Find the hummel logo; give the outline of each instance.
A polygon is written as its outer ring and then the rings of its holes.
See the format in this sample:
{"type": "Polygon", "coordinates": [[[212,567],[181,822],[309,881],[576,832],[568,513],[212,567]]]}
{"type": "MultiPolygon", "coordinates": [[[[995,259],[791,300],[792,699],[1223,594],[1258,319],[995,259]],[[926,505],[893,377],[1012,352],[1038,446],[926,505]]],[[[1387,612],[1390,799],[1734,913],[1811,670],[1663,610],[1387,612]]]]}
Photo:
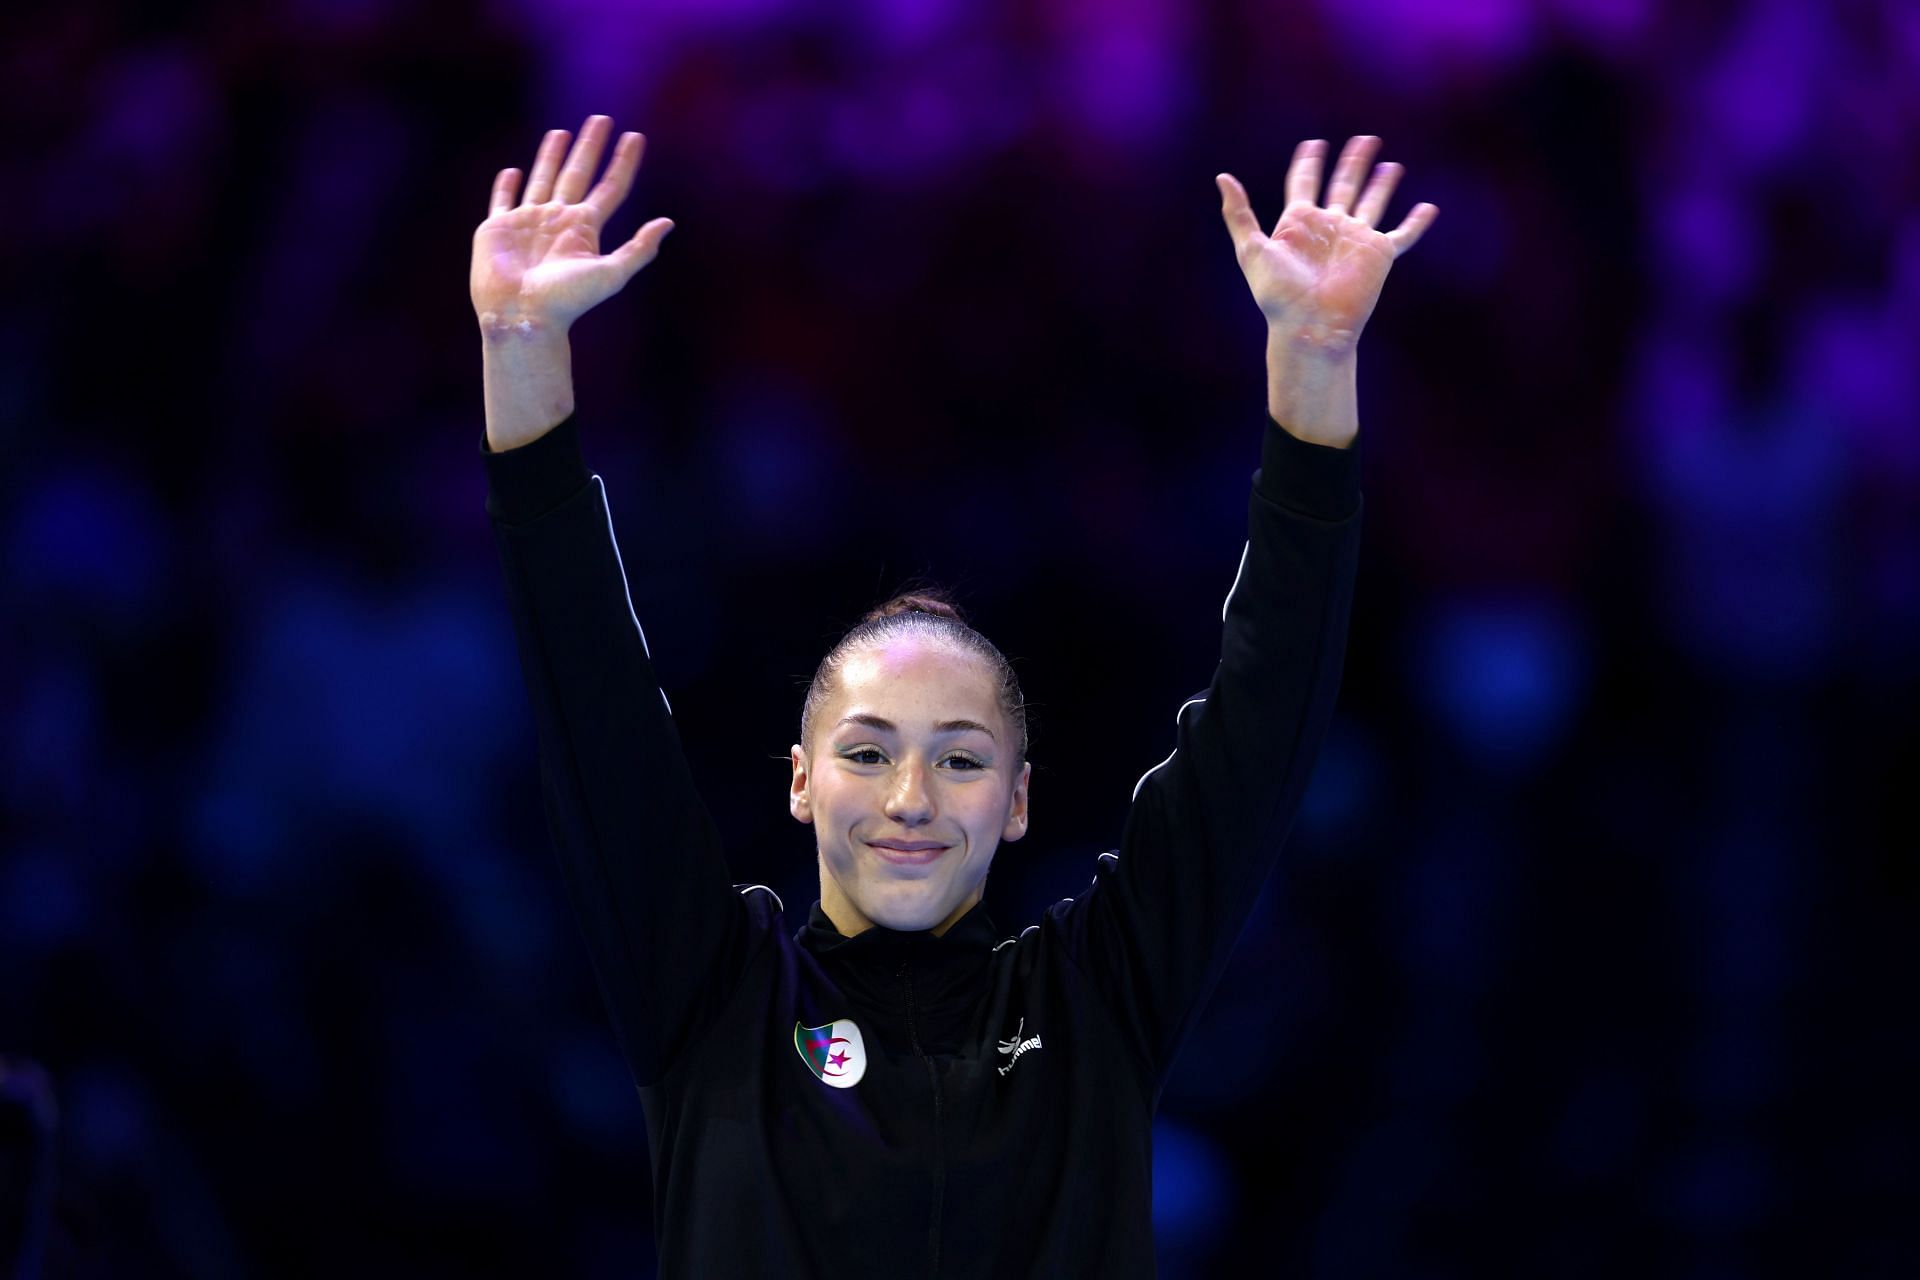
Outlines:
{"type": "Polygon", "coordinates": [[[1008,1062],[997,1068],[999,1075],[1006,1076],[1021,1056],[1029,1050],[1042,1047],[1041,1037],[1037,1035],[1030,1038],[1022,1039],[1021,1034],[1024,1029],[1024,1018],[1021,1018],[1014,1036],[998,1043],[998,1051],[1002,1054],[1011,1055],[1008,1062]]]}

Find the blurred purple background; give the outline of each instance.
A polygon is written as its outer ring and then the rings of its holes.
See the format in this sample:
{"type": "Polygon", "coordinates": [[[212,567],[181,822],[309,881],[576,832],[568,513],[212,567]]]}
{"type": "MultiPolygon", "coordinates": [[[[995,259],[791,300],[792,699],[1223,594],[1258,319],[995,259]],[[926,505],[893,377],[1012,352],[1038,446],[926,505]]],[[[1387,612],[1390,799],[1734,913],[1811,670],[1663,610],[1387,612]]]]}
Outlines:
{"type": "MultiPolygon", "coordinates": [[[[1366,543],[1340,712],[1288,851],[1163,1102],[1155,1219],[1165,1276],[1920,1275],[1915,737],[1920,604],[1920,11],[1900,0],[1657,5],[1648,0],[1324,0],[1290,5],[1136,0],[574,3],[281,0],[158,12],[75,0],[5,16],[0,356],[0,1054],[38,1062],[58,1108],[47,1274],[86,1276],[640,1276],[653,1267],[645,1132],[554,870],[539,807],[534,741],[482,502],[480,361],[465,269],[493,175],[594,111],[650,136],[645,164],[605,243],[664,213],[679,224],[657,261],[574,331],[588,462],[606,477],[639,612],[736,873],[803,905],[817,894],[809,831],[786,816],[787,752],[812,666],[843,627],[914,574],[945,581],[1018,665],[1035,708],[1034,835],[999,855],[987,909],[1010,932],[1078,884],[1118,834],[1132,782],[1171,747],[1172,710],[1210,676],[1264,416],[1263,325],[1234,264],[1212,175],[1234,171],[1270,227],[1294,141],[1372,131],[1409,171],[1386,222],[1426,198],[1443,216],[1393,274],[1361,348],[1366,543]]],[[[18,1198],[32,1142],[12,1128],[5,1187],[18,1198]]]]}

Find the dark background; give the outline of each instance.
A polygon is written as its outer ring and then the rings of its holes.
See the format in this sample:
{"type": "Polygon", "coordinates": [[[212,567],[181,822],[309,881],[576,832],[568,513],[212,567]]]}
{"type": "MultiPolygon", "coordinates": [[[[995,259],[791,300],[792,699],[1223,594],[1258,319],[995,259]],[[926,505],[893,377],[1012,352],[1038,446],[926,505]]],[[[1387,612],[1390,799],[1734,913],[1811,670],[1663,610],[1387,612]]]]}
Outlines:
{"type": "Polygon", "coordinates": [[[810,840],[783,801],[803,684],[840,630],[915,574],[944,582],[1015,661],[1034,706],[1033,835],[999,854],[987,908],[1009,934],[1081,883],[1118,834],[1134,779],[1171,750],[1174,707],[1209,679],[1264,417],[1263,329],[1221,225],[1214,173],[1237,173],[1270,228],[1295,141],[1373,131],[1408,169],[1386,224],[1425,198],[1442,217],[1393,272],[1361,348],[1365,545],[1340,710],[1286,855],[1163,1102],[1154,1212],[1166,1276],[1917,1275],[1915,665],[1919,649],[1920,17],[1901,1],[1659,5],[1650,0],[1335,0],[1298,4],[1120,0],[595,3],[270,0],[167,10],[69,0],[4,17],[0,348],[0,1023],[7,1194],[25,1194],[35,1132],[52,1128],[51,1276],[640,1276],[653,1266],[645,1132],[546,845],[529,716],[482,504],[480,358],[465,271],[495,171],[529,166],[541,132],[604,111],[651,143],[607,245],[663,213],[678,223],[657,261],[573,332],[585,449],[609,489],[639,614],[738,879],[775,886],[795,926],[817,890],[810,840]]]}

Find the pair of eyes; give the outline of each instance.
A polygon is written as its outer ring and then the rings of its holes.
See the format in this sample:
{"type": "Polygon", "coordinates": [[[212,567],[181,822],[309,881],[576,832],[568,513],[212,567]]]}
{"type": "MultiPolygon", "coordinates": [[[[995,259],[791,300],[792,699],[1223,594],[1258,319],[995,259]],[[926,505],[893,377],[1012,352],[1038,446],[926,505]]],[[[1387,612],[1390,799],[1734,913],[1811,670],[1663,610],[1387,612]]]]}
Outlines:
{"type": "MultiPolygon", "coordinates": [[[[876,765],[884,762],[884,754],[876,747],[861,747],[841,752],[841,758],[860,765],[876,765]],[[875,757],[870,760],[863,757],[875,757]]],[[[981,770],[987,767],[984,761],[963,752],[956,752],[944,758],[943,763],[961,766],[957,771],[965,772],[981,770]]]]}

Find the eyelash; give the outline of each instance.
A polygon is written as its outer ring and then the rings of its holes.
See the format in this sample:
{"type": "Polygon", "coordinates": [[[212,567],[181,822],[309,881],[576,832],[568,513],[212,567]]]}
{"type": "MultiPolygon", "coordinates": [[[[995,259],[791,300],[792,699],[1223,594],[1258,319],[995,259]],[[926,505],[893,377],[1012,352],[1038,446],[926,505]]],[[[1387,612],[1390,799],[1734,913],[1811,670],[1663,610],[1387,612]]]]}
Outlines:
{"type": "MultiPolygon", "coordinates": [[[[841,753],[843,758],[857,764],[865,764],[870,763],[855,758],[869,754],[878,755],[883,754],[876,748],[869,747],[841,753]]],[[[963,761],[971,767],[960,771],[964,772],[977,771],[986,767],[983,761],[968,755],[957,753],[947,759],[957,761],[963,761]]]]}

